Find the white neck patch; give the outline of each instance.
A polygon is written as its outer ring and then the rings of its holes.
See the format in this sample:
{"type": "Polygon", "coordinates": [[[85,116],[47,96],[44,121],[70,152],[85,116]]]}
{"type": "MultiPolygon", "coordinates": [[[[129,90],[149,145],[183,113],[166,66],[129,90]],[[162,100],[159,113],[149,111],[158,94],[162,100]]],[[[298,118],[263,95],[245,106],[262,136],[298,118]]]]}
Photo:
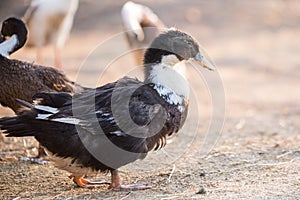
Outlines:
{"type": "Polygon", "coordinates": [[[155,84],[156,84],[156,88],[155,88],[161,96],[168,96],[168,102],[172,104],[181,104],[182,102],[182,97],[183,97],[188,100],[189,96],[189,86],[188,82],[185,77],[178,73],[172,66],[174,66],[174,57],[169,57],[161,59],[163,62],[159,64],[152,66],[152,68],[149,75],[148,80],[155,84]]]}
{"type": "Polygon", "coordinates": [[[174,66],[178,63],[180,62],[178,58],[174,55],[164,55],[162,58],[161,62],[163,65],[170,66],[170,67],[174,66]]]}
{"type": "Polygon", "coordinates": [[[16,34],[12,35],[9,39],[5,41],[0,44],[0,55],[4,56],[2,57],[7,57],[8,59],[10,52],[11,54],[13,50],[18,43],[18,39],[16,34]]]}

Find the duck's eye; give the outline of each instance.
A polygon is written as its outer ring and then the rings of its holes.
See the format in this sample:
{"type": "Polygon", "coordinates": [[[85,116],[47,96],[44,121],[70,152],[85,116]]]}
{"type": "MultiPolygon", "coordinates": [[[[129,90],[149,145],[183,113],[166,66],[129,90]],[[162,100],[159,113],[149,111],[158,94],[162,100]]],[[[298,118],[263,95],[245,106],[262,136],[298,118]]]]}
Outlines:
{"type": "Polygon", "coordinates": [[[192,45],[192,42],[191,41],[187,41],[186,42],[188,45],[192,45]]]}

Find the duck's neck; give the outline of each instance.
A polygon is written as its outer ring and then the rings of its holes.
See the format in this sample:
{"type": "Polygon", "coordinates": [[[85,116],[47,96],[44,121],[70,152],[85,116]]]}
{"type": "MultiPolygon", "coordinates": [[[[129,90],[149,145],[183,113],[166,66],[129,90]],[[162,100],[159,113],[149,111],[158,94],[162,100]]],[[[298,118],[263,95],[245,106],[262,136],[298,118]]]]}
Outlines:
{"type": "Polygon", "coordinates": [[[9,57],[10,53],[11,54],[20,48],[19,43],[20,45],[18,38],[19,37],[15,34],[13,35],[7,40],[6,40],[0,44],[0,55],[2,55],[4,57],[9,57]]]}
{"type": "Polygon", "coordinates": [[[145,66],[145,82],[148,83],[153,83],[157,86],[155,88],[157,91],[161,96],[172,95],[171,102],[168,102],[174,104],[181,103],[179,98],[183,98],[188,101],[189,93],[189,86],[188,82],[185,77],[173,68],[173,66],[168,65],[160,63],[158,63],[150,66],[145,66]]]}

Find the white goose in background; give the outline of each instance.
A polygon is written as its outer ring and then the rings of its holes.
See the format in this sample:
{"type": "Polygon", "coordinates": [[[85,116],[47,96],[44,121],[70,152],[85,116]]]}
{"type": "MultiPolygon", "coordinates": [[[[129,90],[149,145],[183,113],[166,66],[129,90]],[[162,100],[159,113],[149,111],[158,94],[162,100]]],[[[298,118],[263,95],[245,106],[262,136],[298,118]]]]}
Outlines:
{"type": "Polygon", "coordinates": [[[145,50],[153,40],[162,30],[168,28],[164,24],[159,18],[150,8],[140,4],[135,3],[131,1],[127,1],[123,6],[121,12],[122,19],[125,30],[126,35],[129,46],[133,51],[135,59],[137,65],[143,65],[143,57],[145,50]]]}
{"type": "Polygon", "coordinates": [[[70,33],[72,27],[75,14],[78,8],[78,0],[33,0],[30,6],[27,10],[24,16],[24,20],[28,27],[29,33],[29,37],[28,44],[36,47],[37,51],[37,62],[42,65],[44,61],[42,49],[45,45],[50,44],[54,44],[54,51],[55,65],[58,69],[62,67],[61,51],[70,33]]]}

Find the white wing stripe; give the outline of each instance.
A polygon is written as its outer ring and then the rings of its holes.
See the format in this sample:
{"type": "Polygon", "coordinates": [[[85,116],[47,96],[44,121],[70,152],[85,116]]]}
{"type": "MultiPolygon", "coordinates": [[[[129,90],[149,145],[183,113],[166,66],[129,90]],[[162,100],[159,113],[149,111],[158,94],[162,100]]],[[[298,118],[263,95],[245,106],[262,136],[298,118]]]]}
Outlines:
{"type": "Polygon", "coordinates": [[[48,106],[40,105],[36,105],[34,108],[38,110],[49,112],[54,114],[58,112],[59,110],[56,108],[48,106]]]}
{"type": "Polygon", "coordinates": [[[42,119],[42,120],[46,119],[52,115],[53,114],[37,114],[39,115],[35,118],[38,119],[42,119]]]}
{"type": "Polygon", "coordinates": [[[51,119],[51,121],[59,122],[68,124],[79,125],[81,121],[80,119],[74,118],[58,118],[56,119],[51,119]]]}

